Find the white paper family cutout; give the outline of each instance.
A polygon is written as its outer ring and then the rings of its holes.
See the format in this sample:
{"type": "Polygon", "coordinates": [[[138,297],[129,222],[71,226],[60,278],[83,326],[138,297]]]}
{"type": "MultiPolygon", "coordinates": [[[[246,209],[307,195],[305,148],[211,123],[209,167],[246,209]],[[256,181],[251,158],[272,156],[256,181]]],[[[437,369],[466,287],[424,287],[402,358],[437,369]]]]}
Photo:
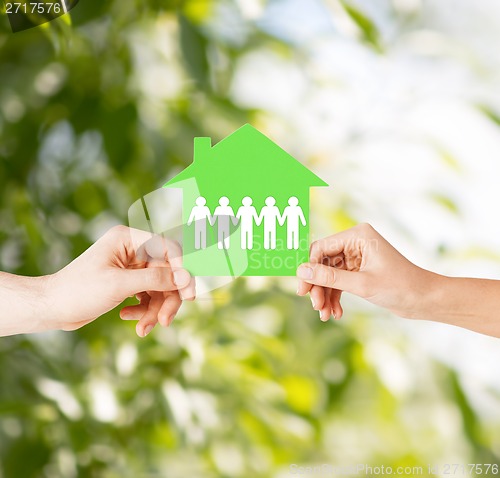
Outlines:
{"type": "Polygon", "coordinates": [[[212,215],[205,198],[200,196],[196,200],[196,204],[192,209],[187,223],[188,227],[195,223],[194,231],[195,249],[203,249],[207,248],[207,221],[212,228],[217,222],[217,245],[219,249],[230,249],[231,222],[234,226],[240,224],[241,244],[241,249],[253,249],[254,237],[254,225],[259,226],[263,223],[264,239],[264,250],[276,250],[276,237],[277,225],[282,228],[286,223],[287,237],[287,249],[299,249],[300,234],[299,229],[299,222],[305,227],[307,223],[304,214],[296,197],[290,197],[282,215],[276,204],[276,200],[271,196],[267,197],[259,215],[253,204],[252,198],[247,196],[242,199],[242,205],[235,214],[228,198],[224,196],[219,199],[219,204],[212,215]]]}

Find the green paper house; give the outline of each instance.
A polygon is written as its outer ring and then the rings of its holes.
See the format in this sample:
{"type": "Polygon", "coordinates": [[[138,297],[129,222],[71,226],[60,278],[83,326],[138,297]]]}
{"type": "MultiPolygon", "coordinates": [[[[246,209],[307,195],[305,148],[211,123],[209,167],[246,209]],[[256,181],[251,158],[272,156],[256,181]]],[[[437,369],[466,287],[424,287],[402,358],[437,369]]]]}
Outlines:
{"type": "Polygon", "coordinates": [[[309,246],[309,188],[328,185],[271,140],[252,126],[246,124],[212,147],[211,138],[203,137],[194,139],[194,161],[186,169],[166,183],[164,187],[181,188],[183,192],[183,265],[193,276],[295,276],[297,265],[308,260],[309,246]]]}

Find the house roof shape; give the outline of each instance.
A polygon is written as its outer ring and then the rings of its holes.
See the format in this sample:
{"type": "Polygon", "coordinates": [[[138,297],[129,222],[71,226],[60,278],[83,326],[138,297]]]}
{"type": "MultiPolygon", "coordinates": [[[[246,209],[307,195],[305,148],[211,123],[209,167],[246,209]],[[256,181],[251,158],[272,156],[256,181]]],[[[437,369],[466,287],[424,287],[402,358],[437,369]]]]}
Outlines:
{"type": "Polygon", "coordinates": [[[247,123],[213,146],[209,137],[195,138],[194,145],[194,162],[184,170],[166,183],[163,187],[172,187],[183,188],[182,182],[194,178],[202,188],[220,188],[223,192],[225,184],[237,182],[242,183],[247,187],[257,184],[263,186],[274,187],[278,184],[293,188],[302,187],[327,186],[329,185],[261,132],[247,123]]]}

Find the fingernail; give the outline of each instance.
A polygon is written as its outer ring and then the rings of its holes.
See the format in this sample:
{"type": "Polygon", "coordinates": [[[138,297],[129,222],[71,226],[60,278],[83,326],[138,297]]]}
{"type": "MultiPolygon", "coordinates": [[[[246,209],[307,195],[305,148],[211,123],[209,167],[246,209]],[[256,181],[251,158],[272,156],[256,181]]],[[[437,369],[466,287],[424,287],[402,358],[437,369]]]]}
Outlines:
{"type": "Polygon", "coordinates": [[[321,310],[320,312],[319,310],[319,316],[321,321],[322,319],[322,315],[323,315],[321,310]]]}
{"type": "Polygon", "coordinates": [[[299,278],[308,280],[313,278],[313,272],[312,268],[305,266],[300,266],[297,271],[297,274],[299,278]]]}
{"type": "Polygon", "coordinates": [[[335,321],[336,319],[336,314],[332,312],[332,317],[335,321]]]}
{"type": "Polygon", "coordinates": [[[170,316],[167,321],[167,327],[170,326],[173,321],[175,317],[175,314],[174,314],[170,315],[170,316]]]}
{"type": "Polygon", "coordinates": [[[150,333],[154,326],[153,325],[149,325],[144,329],[144,333],[143,337],[145,337],[150,333]]]}
{"type": "Polygon", "coordinates": [[[315,303],[312,297],[311,296],[311,301],[313,309],[315,308],[315,303]]]}
{"type": "Polygon", "coordinates": [[[190,277],[189,273],[185,270],[181,269],[181,270],[174,271],[173,276],[175,285],[179,286],[183,285],[187,285],[189,283],[190,277]]]}

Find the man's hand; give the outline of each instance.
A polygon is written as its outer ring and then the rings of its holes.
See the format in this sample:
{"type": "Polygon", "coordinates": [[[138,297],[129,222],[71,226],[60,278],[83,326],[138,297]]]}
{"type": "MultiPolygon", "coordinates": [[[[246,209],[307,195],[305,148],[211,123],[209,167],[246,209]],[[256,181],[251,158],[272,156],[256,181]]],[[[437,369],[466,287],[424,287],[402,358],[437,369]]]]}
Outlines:
{"type": "Polygon", "coordinates": [[[182,252],[178,244],[165,238],[142,231],[118,225],[110,230],[86,251],[62,270],[47,278],[48,282],[46,286],[47,302],[50,312],[51,328],[73,330],[82,327],[120,304],[125,299],[134,295],[139,299],[140,304],[123,308],[120,314],[123,320],[138,320],[136,328],[137,334],[142,337],[146,336],[158,322],[164,326],[170,325],[181,305],[182,299],[193,300],[195,296],[194,279],[181,267],[182,252]]]}

